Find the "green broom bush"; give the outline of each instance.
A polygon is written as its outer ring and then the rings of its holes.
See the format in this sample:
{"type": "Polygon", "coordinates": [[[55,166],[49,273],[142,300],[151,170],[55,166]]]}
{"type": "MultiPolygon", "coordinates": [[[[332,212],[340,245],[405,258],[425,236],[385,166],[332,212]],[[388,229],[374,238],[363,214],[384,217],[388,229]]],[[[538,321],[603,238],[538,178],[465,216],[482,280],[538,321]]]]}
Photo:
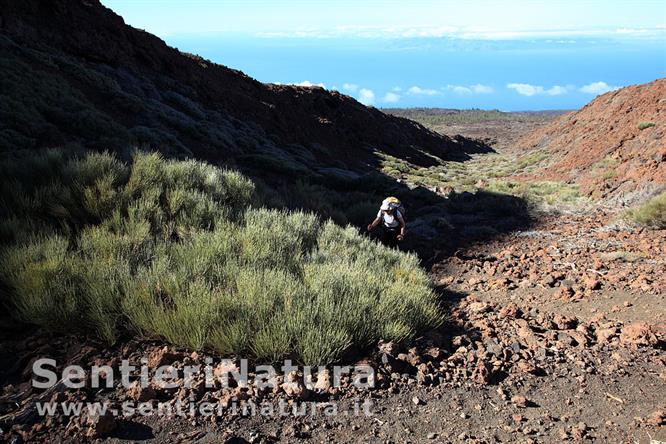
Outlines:
{"type": "Polygon", "coordinates": [[[3,299],[15,317],[56,332],[92,333],[109,343],[132,334],[162,338],[171,343],[196,349],[211,348],[224,355],[238,354],[269,363],[288,357],[306,364],[325,364],[336,360],[351,347],[363,348],[379,340],[404,340],[440,323],[438,305],[430,283],[414,256],[389,249],[359,235],[355,229],[320,221],[314,214],[256,208],[253,183],[240,174],[195,161],[167,161],[157,154],[137,152],[127,165],[106,152],[72,156],[56,149],[8,158],[2,188],[0,236],[2,247],[0,258],[3,299]]]}
{"type": "Polygon", "coordinates": [[[624,218],[636,225],[659,229],[666,229],[666,192],[661,193],[639,206],[635,208],[625,211],[624,218]]]}

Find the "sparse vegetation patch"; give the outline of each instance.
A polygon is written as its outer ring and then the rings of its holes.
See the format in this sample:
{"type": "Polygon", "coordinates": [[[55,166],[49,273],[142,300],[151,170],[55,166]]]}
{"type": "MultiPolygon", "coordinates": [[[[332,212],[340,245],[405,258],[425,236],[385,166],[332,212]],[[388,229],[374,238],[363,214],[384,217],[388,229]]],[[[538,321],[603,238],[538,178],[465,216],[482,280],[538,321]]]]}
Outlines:
{"type": "Polygon", "coordinates": [[[549,153],[544,150],[538,150],[515,157],[499,154],[489,154],[477,155],[467,162],[446,161],[440,160],[440,165],[427,168],[414,166],[407,162],[379,152],[383,173],[396,178],[400,178],[411,184],[432,188],[442,188],[451,187],[457,192],[475,192],[482,188],[498,193],[519,197],[534,205],[545,203],[549,205],[561,204],[570,205],[579,203],[581,196],[576,185],[552,181],[516,181],[512,176],[528,172],[549,159],[549,153]]]}
{"type": "Polygon", "coordinates": [[[639,122],[637,126],[639,130],[643,130],[654,126],[657,124],[655,122],[647,121],[642,121],[644,122],[639,122]]]}
{"type": "Polygon", "coordinates": [[[638,225],[662,229],[666,228],[666,192],[663,192],[637,208],[630,210],[625,213],[625,218],[638,225]]]}

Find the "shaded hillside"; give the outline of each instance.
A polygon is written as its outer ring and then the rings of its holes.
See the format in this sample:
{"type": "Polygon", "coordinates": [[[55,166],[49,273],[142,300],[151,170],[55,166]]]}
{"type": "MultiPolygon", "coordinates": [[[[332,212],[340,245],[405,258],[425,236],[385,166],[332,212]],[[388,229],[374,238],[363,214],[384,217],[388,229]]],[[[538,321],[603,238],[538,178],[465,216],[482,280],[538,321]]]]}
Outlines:
{"type": "Polygon", "coordinates": [[[416,121],[441,134],[450,135],[458,135],[468,138],[482,141],[486,144],[501,152],[515,151],[515,141],[569,111],[561,110],[505,112],[497,110],[464,109],[428,108],[383,108],[382,111],[395,116],[407,118],[416,121]]]}
{"type": "Polygon", "coordinates": [[[74,143],[122,152],[132,145],[155,148],[173,156],[194,156],[216,162],[238,163],[269,174],[272,170],[279,174],[312,172],[316,167],[329,166],[358,169],[377,161],[372,151],[377,150],[424,165],[434,162],[427,152],[443,158],[460,157],[468,144],[471,149],[479,149],[465,139],[455,140],[435,133],[412,121],[387,115],[376,109],[366,107],[350,97],[323,89],[263,84],[239,72],[169,47],[157,37],[124,24],[123,19],[95,0],[54,1],[26,0],[5,0],[0,5],[0,149],[4,151],[74,143]]]}
{"type": "Polygon", "coordinates": [[[549,178],[579,183],[583,192],[596,197],[611,197],[631,201],[638,200],[655,193],[666,186],[666,79],[660,79],[647,84],[632,86],[608,93],[598,97],[581,109],[561,117],[551,124],[523,138],[519,143],[524,148],[547,149],[553,159],[543,172],[549,178]]]}

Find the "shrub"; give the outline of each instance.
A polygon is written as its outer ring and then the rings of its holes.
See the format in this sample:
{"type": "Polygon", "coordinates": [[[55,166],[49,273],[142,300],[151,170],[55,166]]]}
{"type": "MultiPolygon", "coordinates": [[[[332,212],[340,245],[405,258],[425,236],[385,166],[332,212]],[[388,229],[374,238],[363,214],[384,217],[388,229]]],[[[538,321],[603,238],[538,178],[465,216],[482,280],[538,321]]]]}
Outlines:
{"type": "Polygon", "coordinates": [[[666,192],[663,192],[638,208],[630,210],[625,213],[625,217],[629,220],[639,225],[661,229],[666,228],[666,192]]]}
{"type": "Polygon", "coordinates": [[[426,274],[419,268],[416,257],[386,248],[357,234],[356,229],[341,227],[301,211],[280,211],[254,207],[254,184],[240,174],[193,161],[168,161],[153,153],[136,153],[128,165],[105,153],[75,157],[53,150],[7,161],[6,181],[2,184],[0,277],[8,291],[3,295],[14,316],[57,332],[92,332],[111,344],[121,335],[132,333],[163,338],[174,344],[195,348],[209,347],[223,354],[248,354],[263,362],[289,357],[308,364],[326,364],[339,358],[349,347],[364,347],[380,339],[402,340],[439,323],[438,305],[426,274]]]}
{"type": "Polygon", "coordinates": [[[647,121],[642,121],[644,122],[639,122],[637,126],[639,130],[643,130],[654,126],[656,125],[655,122],[647,121]]]}
{"type": "Polygon", "coordinates": [[[531,153],[521,156],[516,160],[515,167],[516,171],[520,171],[544,161],[549,158],[549,153],[542,150],[538,150],[531,153]]]}
{"type": "Polygon", "coordinates": [[[561,182],[546,181],[526,182],[516,182],[505,180],[507,181],[494,181],[489,183],[488,190],[500,193],[517,196],[532,204],[538,204],[543,203],[552,205],[557,204],[576,204],[581,198],[578,186],[561,182]]]}

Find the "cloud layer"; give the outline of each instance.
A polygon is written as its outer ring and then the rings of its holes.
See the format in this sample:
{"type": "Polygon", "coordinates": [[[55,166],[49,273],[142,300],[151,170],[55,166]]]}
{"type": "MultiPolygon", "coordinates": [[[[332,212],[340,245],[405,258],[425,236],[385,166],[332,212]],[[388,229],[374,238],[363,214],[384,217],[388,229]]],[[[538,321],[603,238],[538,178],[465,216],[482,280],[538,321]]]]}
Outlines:
{"type": "Polygon", "coordinates": [[[336,26],[329,28],[308,27],[287,31],[281,31],[255,32],[255,36],[263,38],[321,38],[325,39],[349,37],[375,39],[379,38],[396,39],[447,39],[492,41],[503,40],[560,39],[590,39],[594,38],[609,39],[623,38],[628,39],[663,39],[666,35],[666,29],[661,26],[631,27],[612,27],[596,28],[527,30],[521,29],[496,29],[480,27],[440,26],[358,26],[336,26]]]}
{"type": "Polygon", "coordinates": [[[450,90],[457,94],[467,95],[472,94],[489,94],[494,92],[493,88],[489,86],[481,84],[476,84],[467,86],[459,85],[447,85],[446,89],[450,90]]]}
{"type": "Polygon", "coordinates": [[[564,86],[560,85],[555,85],[549,88],[540,85],[536,85],[525,83],[510,83],[505,86],[510,89],[515,90],[518,94],[529,97],[539,95],[544,95],[557,96],[566,94],[572,91],[576,91],[587,94],[598,95],[621,88],[618,86],[612,86],[603,81],[598,81],[590,83],[579,88],[573,85],[568,85],[564,86]]]}
{"type": "Polygon", "coordinates": [[[315,83],[311,82],[308,80],[303,80],[305,81],[290,83],[276,82],[272,82],[273,84],[280,85],[289,85],[307,87],[317,87],[326,88],[325,84],[323,83],[315,83]]]}
{"type": "Polygon", "coordinates": [[[597,81],[586,85],[580,88],[579,91],[588,94],[599,95],[611,91],[615,90],[620,88],[617,86],[610,86],[605,82],[601,81],[597,81]]]}
{"type": "MultiPolygon", "coordinates": [[[[459,85],[449,84],[444,87],[437,89],[414,85],[404,90],[401,86],[396,86],[379,96],[379,102],[386,104],[395,104],[400,102],[404,96],[419,97],[425,98],[437,96],[445,96],[449,93],[462,96],[468,96],[482,94],[495,94],[495,90],[492,86],[481,84],[459,85]]],[[[573,92],[592,95],[598,95],[621,88],[617,86],[613,86],[603,81],[596,81],[579,87],[570,84],[564,85],[543,86],[535,84],[514,82],[506,84],[506,88],[526,97],[541,96],[559,96],[573,92]]],[[[344,93],[354,96],[357,100],[366,105],[374,105],[377,100],[377,96],[374,90],[354,83],[344,82],[341,89],[344,93]]],[[[324,83],[315,83],[307,80],[296,83],[286,83],[297,86],[327,88],[324,83]]],[[[336,90],[334,85],[331,89],[336,90]]],[[[274,83],[283,84],[278,82],[274,83]]]]}
{"type": "Polygon", "coordinates": [[[401,96],[400,95],[393,92],[388,92],[382,97],[382,102],[387,103],[395,103],[399,102],[401,96]]]}
{"type": "Polygon", "coordinates": [[[560,95],[565,94],[569,91],[569,87],[567,86],[556,85],[549,88],[546,88],[540,85],[534,85],[526,83],[511,83],[507,84],[507,88],[515,90],[518,94],[526,96],[542,95],[543,94],[552,96],[556,96],[560,95]]]}
{"type": "Polygon", "coordinates": [[[315,86],[317,87],[326,88],[325,84],[321,83],[313,83],[308,80],[304,80],[304,81],[297,83],[293,84],[297,86],[311,87],[315,86]]]}
{"type": "Polygon", "coordinates": [[[374,104],[375,98],[374,90],[373,92],[372,90],[365,88],[361,88],[359,91],[358,100],[362,103],[366,105],[370,105],[374,104]]]}
{"type": "Polygon", "coordinates": [[[437,95],[438,91],[434,89],[424,88],[418,87],[420,86],[412,86],[407,90],[408,94],[413,95],[421,95],[430,96],[437,95]]]}
{"type": "Polygon", "coordinates": [[[343,90],[348,92],[350,93],[354,93],[358,90],[359,86],[355,84],[348,83],[344,83],[342,87],[343,90]]]}

